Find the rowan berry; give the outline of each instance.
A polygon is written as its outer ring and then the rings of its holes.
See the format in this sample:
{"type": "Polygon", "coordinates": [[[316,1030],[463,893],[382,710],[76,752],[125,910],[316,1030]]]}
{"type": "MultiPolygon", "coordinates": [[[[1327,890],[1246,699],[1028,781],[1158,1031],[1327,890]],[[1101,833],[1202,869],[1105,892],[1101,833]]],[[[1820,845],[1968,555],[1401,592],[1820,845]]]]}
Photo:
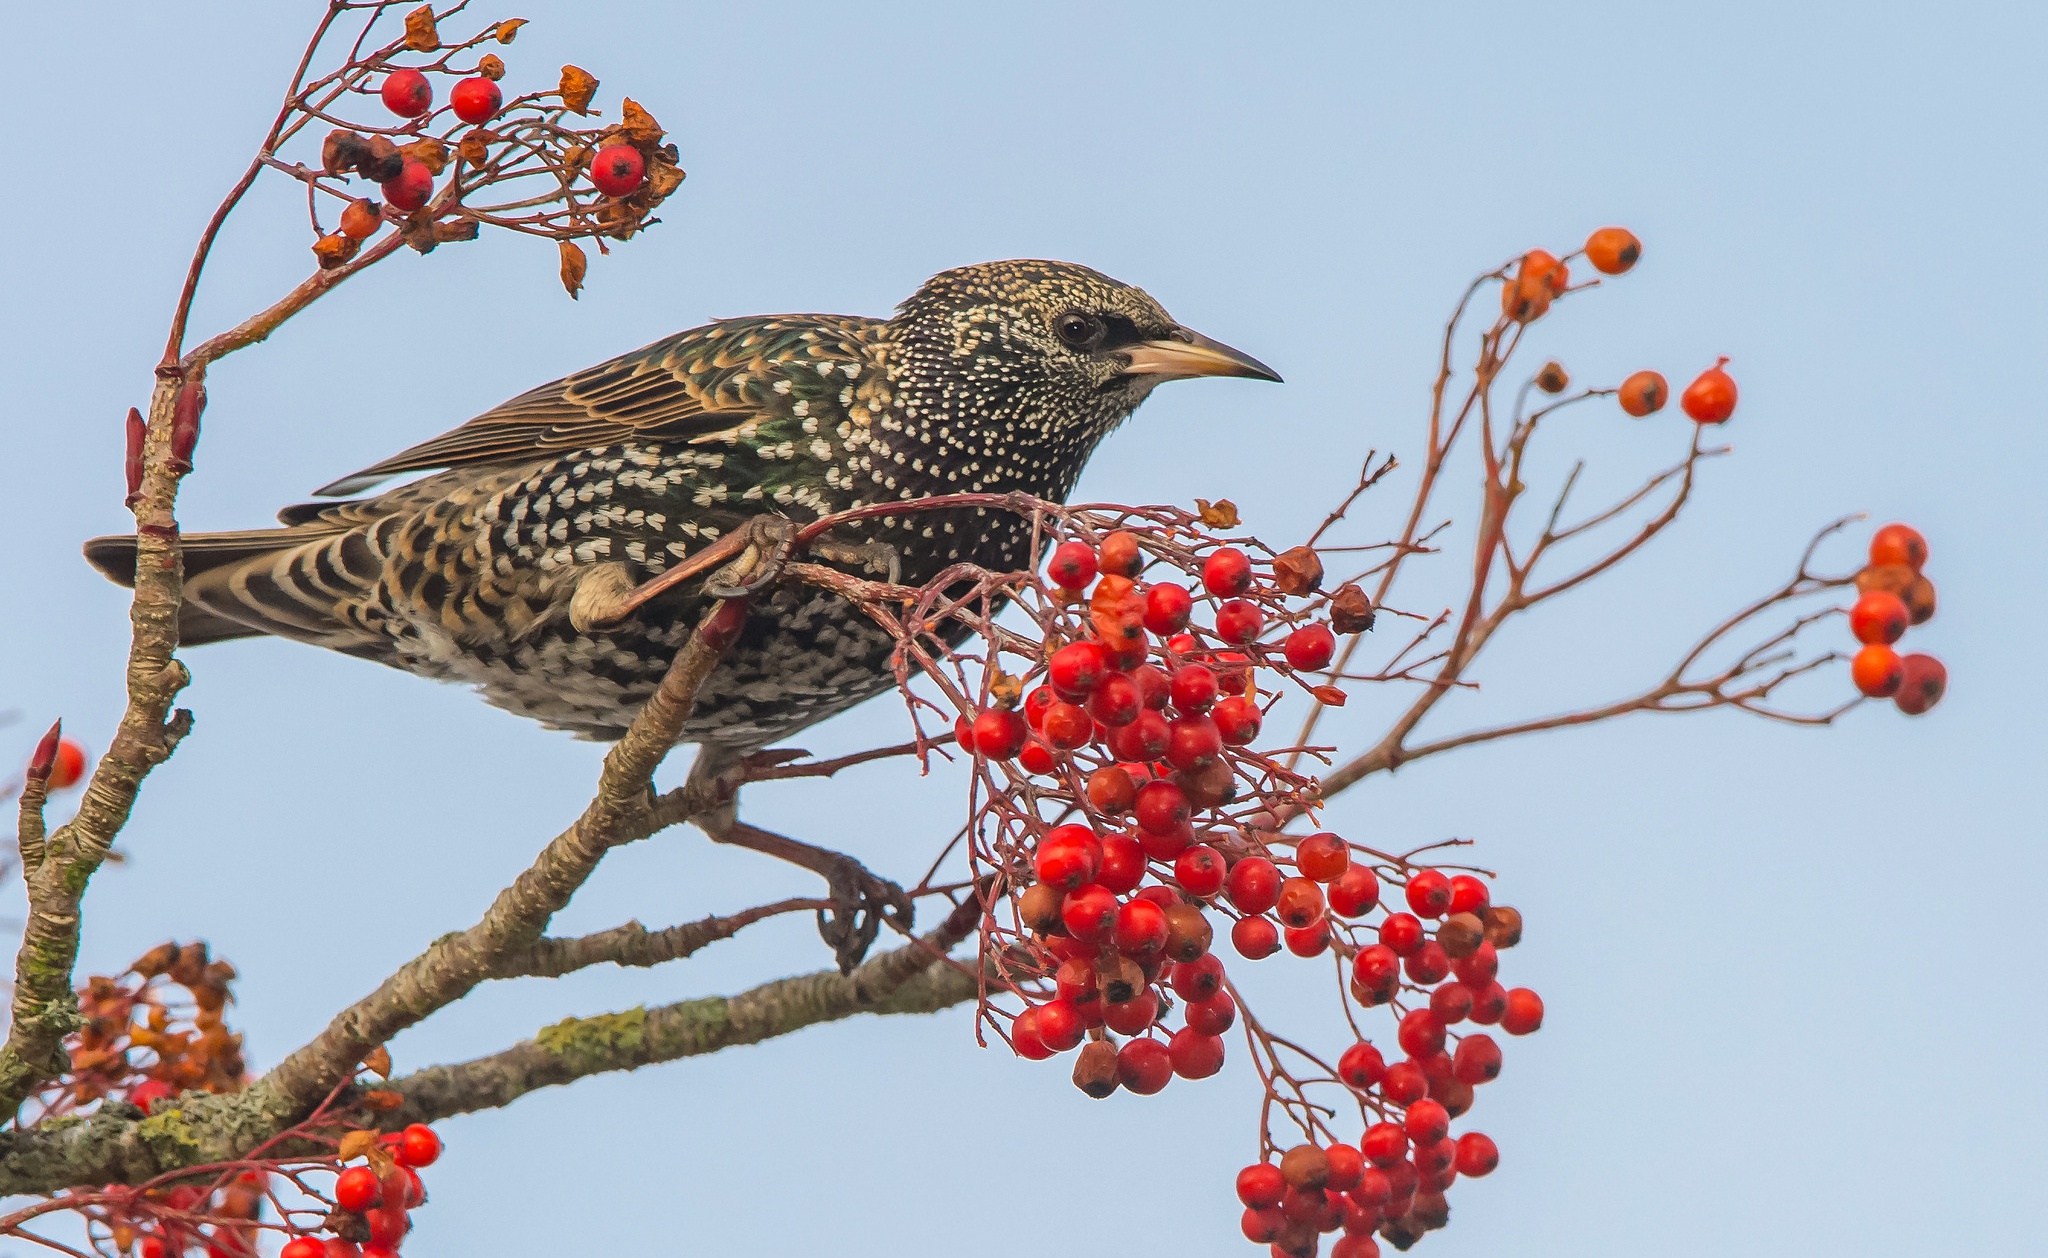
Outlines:
{"type": "Polygon", "coordinates": [[[645,177],[645,161],[639,150],[630,144],[615,143],[599,148],[591,160],[589,171],[592,184],[600,192],[609,197],[625,197],[641,186],[645,177]]]}
{"type": "Polygon", "coordinates": [[[1395,951],[1383,943],[1365,947],[1359,950],[1353,960],[1353,978],[1363,987],[1374,990],[1399,986],[1400,961],[1395,951]]]}
{"type": "Polygon", "coordinates": [[[1145,708],[1143,695],[1134,679],[1124,672],[1110,672],[1104,676],[1086,702],[1086,711],[1095,720],[1112,729],[1130,724],[1145,708]]]}
{"type": "Polygon", "coordinates": [[[159,1236],[152,1234],[141,1237],[137,1247],[138,1258],[173,1258],[170,1246],[159,1236]]]}
{"type": "MultiPolygon", "coordinates": [[[[383,1178],[381,1184],[384,1207],[389,1210],[400,1211],[417,1207],[425,1202],[425,1188],[420,1176],[411,1167],[401,1164],[383,1178]]],[[[397,1157],[402,1146],[402,1136],[385,1136],[382,1142],[397,1157]]]]}
{"type": "Polygon", "coordinates": [[[1307,927],[1320,920],[1324,915],[1325,903],[1321,888],[1312,880],[1302,877],[1284,879],[1274,906],[1282,926],[1297,929],[1307,927]]]}
{"type": "Polygon", "coordinates": [[[1329,666],[1336,649],[1335,635],[1328,625],[1313,624],[1294,631],[1284,642],[1283,653],[1289,665],[1299,671],[1318,672],[1329,666]]]}
{"type": "Polygon", "coordinates": [[[1449,915],[1478,913],[1490,904],[1490,892],[1486,883],[1480,878],[1467,874],[1459,874],[1450,878],[1451,898],[1448,910],[1449,915]]]}
{"type": "Polygon", "coordinates": [[[1445,1042],[1446,1034],[1445,1027],[1429,1009],[1414,1009],[1402,1017],[1398,1030],[1398,1043],[1413,1058],[1425,1058],[1440,1052],[1445,1042]]]}
{"type": "MultiPolygon", "coordinates": [[[[354,1243],[339,1237],[331,1236],[322,1241],[325,1258],[362,1258],[362,1252],[354,1243]]],[[[152,1258],[146,1252],[141,1258],[152,1258]]]]}
{"type": "Polygon", "coordinates": [[[381,1185],[376,1173],[366,1166],[356,1166],[345,1169],[337,1177],[333,1189],[336,1203],[341,1209],[358,1214],[367,1209],[381,1198],[381,1185]]]}
{"type": "Polygon", "coordinates": [[[1085,1034],[1086,1026],[1079,1010],[1069,1002],[1057,998],[1037,1007],[1037,1033],[1044,1046],[1056,1054],[1078,1046],[1085,1034]]]}
{"type": "Polygon", "coordinates": [[[1898,693],[1905,680],[1905,669],[1902,657],[1890,645],[1872,644],[1861,648],[1852,659],[1850,669],[1852,684],[1865,696],[1875,698],[1890,697],[1898,693]]]}
{"type": "Polygon", "coordinates": [[[1923,567],[1928,555],[1927,541],[1920,532],[1902,523],[1893,523],[1882,527],[1873,534],[1869,547],[1870,563],[1874,566],[1899,565],[1917,572],[1923,567]]]}
{"type": "Polygon", "coordinates": [[[1052,775],[1058,767],[1058,760],[1054,752],[1045,745],[1043,741],[1034,737],[1028,739],[1016,756],[1018,764],[1029,774],[1044,776],[1052,775]]]}
{"type": "Polygon", "coordinates": [[[1452,968],[1459,981],[1476,995],[1495,979],[1498,965],[1498,955],[1494,944],[1482,940],[1474,950],[1465,956],[1453,960],[1452,968]]]}
{"type": "Polygon", "coordinates": [[[1858,641],[1867,644],[1889,645],[1901,638],[1909,626],[1909,613],[1905,601],[1896,594],[1880,590],[1873,590],[1861,595],[1850,611],[1850,625],[1852,633],[1858,641]]]}
{"type": "Polygon", "coordinates": [[[1370,1125],[1361,1137],[1358,1147],[1363,1157],[1378,1168],[1389,1168],[1405,1159],[1409,1146],[1409,1139],[1403,1128],[1391,1122],[1383,1121],[1370,1125]]]}
{"type": "Polygon", "coordinates": [[[1427,986],[1439,982],[1450,973],[1450,958],[1440,944],[1433,940],[1427,940],[1403,960],[1405,970],[1411,980],[1420,985],[1427,986]]]}
{"type": "Polygon", "coordinates": [[[1221,1036],[1235,1023],[1237,1010],[1236,1002],[1228,991],[1219,991],[1206,1000],[1188,1003],[1185,1010],[1186,1025],[1202,1034],[1221,1036]]]}
{"type": "Polygon", "coordinates": [[[1217,549],[1205,561],[1202,573],[1203,586],[1210,592],[1223,598],[1233,598],[1248,591],[1252,584],[1252,569],[1248,557],[1238,548],[1225,546],[1217,549]]]}
{"type": "Polygon", "coordinates": [[[1354,1202],[1376,1216],[1377,1208],[1385,1204],[1392,1194],[1392,1185],[1386,1172],[1368,1162],[1362,1170],[1358,1186],[1350,1192],[1354,1202]]]}
{"type": "Polygon", "coordinates": [[[1455,1143],[1446,1137],[1433,1141],[1415,1141],[1412,1159],[1418,1173],[1418,1190],[1422,1192],[1440,1192],[1454,1180],[1454,1168],[1456,1153],[1455,1143]]]}
{"type": "Polygon", "coordinates": [[[372,1242],[364,1245],[359,1250],[355,1251],[356,1258],[398,1258],[398,1251],[393,1247],[372,1242]]]}
{"type": "Polygon", "coordinates": [[[1328,833],[1318,833],[1304,837],[1296,846],[1295,863],[1303,876],[1317,883],[1334,883],[1349,867],[1349,847],[1339,836],[1328,833]]]}
{"type": "Polygon", "coordinates": [[[380,88],[380,98],[388,110],[402,117],[417,117],[428,112],[432,104],[432,86],[424,74],[415,69],[406,68],[392,71],[385,78],[380,88]]]}
{"type": "Polygon", "coordinates": [[[1130,893],[1138,887],[1146,871],[1147,858],[1141,844],[1129,834],[1113,831],[1100,839],[1101,861],[1094,878],[1115,893],[1121,895],[1130,893]]]}
{"type": "Polygon", "coordinates": [[[1085,786],[1090,805],[1104,815],[1118,815],[1129,809],[1135,801],[1137,786],[1131,775],[1121,767],[1112,765],[1100,768],[1091,773],[1085,786]]]}
{"type": "Polygon", "coordinates": [[[1507,992],[1505,1009],[1500,1022],[1502,1029],[1510,1035],[1525,1035],[1539,1029],[1542,1023],[1544,1011],[1543,1002],[1538,994],[1528,988],[1516,988],[1507,992]]]}
{"type": "Polygon", "coordinates": [[[1910,623],[1916,625],[1924,623],[1934,616],[1937,604],[1935,585],[1923,575],[1915,577],[1899,595],[1907,609],[1910,623]]]}
{"type": "Polygon", "coordinates": [[[1479,1085],[1497,1078],[1501,1070],[1503,1057],[1501,1049],[1491,1036],[1481,1032],[1473,1032],[1463,1037],[1453,1054],[1453,1074],[1456,1081],[1469,1085],[1479,1085]]]}
{"type": "Polygon", "coordinates": [[[1459,982],[1447,982],[1437,987],[1430,995],[1428,1009],[1439,1021],[1447,1025],[1453,1025],[1464,1020],[1470,1014],[1474,1001],[1472,991],[1459,982]]]}
{"type": "Polygon", "coordinates": [[[1118,1050],[1117,1059],[1118,1079],[1125,1089],[1137,1095],[1152,1095],[1162,1090],[1171,1079],[1172,1063],[1166,1046],[1157,1040],[1139,1038],[1129,1040],[1118,1050]]]}
{"type": "Polygon", "coordinates": [[[1617,400],[1624,412],[1633,417],[1641,418],[1662,409],[1669,397],[1668,383],[1659,372],[1644,370],[1628,376],[1617,391],[1617,400]]]}
{"type": "Polygon", "coordinates": [[[1215,623],[1217,635],[1232,645],[1246,645],[1256,641],[1263,627],[1264,614],[1256,604],[1240,599],[1230,599],[1217,609],[1215,623]]]}
{"type": "Polygon", "coordinates": [[[394,1157],[404,1167],[417,1168],[431,1165],[439,1156],[442,1150],[442,1143],[435,1131],[423,1124],[415,1123],[403,1128],[394,1157]]]}
{"type": "Polygon", "coordinates": [[[431,171],[416,158],[406,157],[398,175],[380,185],[385,200],[396,209],[407,212],[419,209],[427,203],[433,194],[434,177],[431,171]]]}
{"type": "Polygon", "coordinates": [[[1094,580],[1098,570],[1096,553],[1092,548],[1078,541],[1070,541],[1061,544],[1055,549],[1047,565],[1048,576],[1056,585],[1069,590],[1080,590],[1094,580]]]}
{"type": "Polygon", "coordinates": [[[1256,703],[1240,696],[1233,695],[1217,703],[1211,713],[1224,743],[1231,746],[1244,746],[1255,740],[1260,732],[1263,715],[1256,703]]]}
{"type": "Polygon", "coordinates": [[[1274,908],[1281,898],[1283,879],[1272,862],[1262,857],[1245,857],[1230,868],[1226,881],[1227,894],[1232,905],[1243,914],[1258,915],[1274,908]]]}
{"type": "Polygon", "coordinates": [[[1185,1027],[1170,1036],[1168,1050],[1175,1073],[1186,1079],[1202,1079],[1213,1075],[1221,1069],[1225,1056],[1225,1041],[1219,1036],[1206,1035],[1185,1027]]]}
{"type": "Polygon", "coordinates": [[[1102,1020],[1115,1032],[1128,1036],[1140,1035],[1157,1022],[1159,1008],[1158,997],[1149,988],[1138,992],[1126,1001],[1100,1003],[1102,1020]]]}
{"type": "Polygon", "coordinates": [[[1155,956],[1166,948],[1167,926],[1165,911],[1148,899],[1132,899],[1116,911],[1112,940],[1116,948],[1125,955],[1138,960],[1155,956]]]}
{"type": "Polygon", "coordinates": [[[1236,1177],[1236,1190],[1238,1198],[1247,1208],[1255,1210],[1276,1206],[1280,1203],[1286,1184],[1279,1167],[1269,1163],[1256,1163],[1243,1168],[1236,1177]]]}
{"type": "Polygon", "coordinates": [[[1035,872],[1042,883],[1069,891],[1094,881],[1103,861],[1103,847],[1090,828],[1084,825],[1070,824],[1055,827],[1041,839],[1034,857],[1035,872]]]}
{"type": "Polygon", "coordinates": [[[325,1258],[326,1248],[321,1239],[310,1236],[300,1236],[287,1241],[279,1252],[279,1258],[325,1258]]]}
{"type": "Polygon", "coordinates": [[[1170,740],[1170,725],[1161,713],[1141,707],[1135,719],[1126,724],[1111,729],[1105,742],[1109,751],[1120,760],[1146,762],[1157,760],[1165,754],[1170,740]]]}
{"type": "Polygon", "coordinates": [[[1423,918],[1438,918],[1450,911],[1453,893],[1449,878],[1440,871],[1433,869],[1423,869],[1411,876],[1405,892],[1407,902],[1414,913],[1423,918]]]}
{"type": "Polygon", "coordinates": [[[1947,681],[1945,668],[1935,657],[1918,653],[1905,656],[1901,661],[1903,680],[1893,699],[1899,710],[1908,715],[1920,715],[1932,708],[1944,695],[1947,681]]]}
{"type": "Polygon", "coordinates": [[[1505,1013],[1507,1002],[1507,991],[1496,981],[1474,990],[1474,1006],[1469,1016],[1471,1021],[1484,1025],[1497,1025],[1505,1013]]]}
{"type": "Polygon", "coordinates": [[[1362,864],[1351,864],[1328,886],[1328,900],[1331,910],[1344,917],[1356,918],[1371,910],[1378,903],[1380,890],[1377,877],[1371,868],[1362,864]]]}
{"type": "Polygon", "coordinates": [[[1403,1129],[1417,1148],[1442,1141],[1449,1131],[1450,1116],[1443,1106],[1434,1100],[1422,1099],[1409,1104],[1403,1122],[1403,1129]]]}
{"type": "Polygon", "coordinates": [[[1090,883],[1067,893],[1061,904],[1061,920],[1073,938],[1088,943],[1104,941],[1110,936],[1118,914],[1119,904],[1114,893],[1096,883],[1090,883]]]}
{"type": "Polygon", "coordinates": [[[1261,960],[1278,951],[1281,945],[1278,928],[1270,921],[1263,917],[1252,916],[1239,919],[1232,927],[1231,938],[1233,946],[1240,955],[1249,960],[1261,960]]]}
{"type": "Polygon", "coordinates": [[[1174,768],[1186,771],[1200,770],[1218,762],[1224,747],[1220,731],[1212,718],[1204,714],[1178,716],[1169,723],[1168,742],[1165,758],[1174,768]]]}
{"type": "Polygon", "coordinates": [[[1152,781],[1137,789],[1132,812],[1141,830],[1160,835],[1174,834],[1186,828],[1191,818],[1191,806],[1186,794],[1178,785],[1168,781],[1152,781]]]}
{"type": "Polygon", "coordinates": [[[377,203],[366,198],[358,198],[343,209],[339,223],[341,233],[351,239],[358,241],[368,239],[382,227],[381,207],[377,203]]]}
{"type": "Polygon", "coordinates": [[[1346,1233],[1333,1243],[1329,1258],[1380,1258],[1381,1250],[1376,1240],[1369,1234],[1371,1229],[1378,1225],[1378,1215],[1367,1210],[1368,1217],[1354,1229],[1349,1213],[1346,1218],[1346,1233]]]}
{"type": "Polygon", "coordinates": [[[1381,1083],[1381,1089],[1387,1100],[1393,1103],[1402,1105],[1411,1104],[1428,1094],[1429,1081],[1420,1064],[1411,1059],[1393,1063],[1388,1066],[1381,1083]]]}
{"type": "Polygon", "coordinates": [[[1722,368],[1729,358],[1721,357],[1714,366],[1705,371],[1690,384],[1681,397],[1681,406],[1689,417],[1699,424],[1718,424],[1729,419],[1736,407],[1738,393],[1736,383],[1722,368]]]}
{"type": "Polygon", "coordinates": [[[1192,598],[1186,588],[1174,582],[1160,582],[1151,586],[1146,593],[1143,616],[1144,627],[1152,633],[1163,636],[1177,634],[1186,628],[1192,617],[1192,598]]]}
{"type": "Polygon", "coordinates": [[[363,1217],[368,1227],[370,1245],[396,1250],[403,1240],[409,1227],[409,1221],[405,1212],[382,1207],[376,1207],[364,1212],[363,1217]]]}
{"type": "Polygon", "coordinates": [[[1021,1011],[1013,1021],[1010,1034],[1010,1041],[1014,1052],[1028,1060],[1043,1060],[1053,1055],[1053,1050],[1043,1042],[1039,1029],[1040,1006],[1033,1006],[1021,1011]]]}
{"type": "Polygon", "coordinates": [[[1459,1175],[1476,1178],[1489,1174],[1498,1166],[1498,1148],[1490,1137],[1478,1132],[1467,1132],[1459,1137],[1455,1165],[1459,1175]]]}
{"type": "Polygon", "coordinates": [[[458,118],[465,123],[480,124],[487,121],[498,113],[502,105],[502,93],[497,83],[488,78],[479,76],[464,79],[458,82],[450,92],[450,106],[458,118]]]}
{"type": "Polygon", "coordinates": [[[1111,672],[1110,653],[1099,642],[1083,641],[1062,646],[1049,657],[1047,669],[1047,681],[1060,696],[1074,702],[1084,701],[1111,672]]]}
{"type": "Polygon", "coordinates": [[[1024,745],[1029,733],[1029,727],[1021,713],[1014,710],[986,709],[977,715],[973,723],[973,739],[976,750],[988,759],[1005,759],[1015,756],[1024,745]]]}
{"type": "Polygon", "coordinates": [[[1272,1242],[1279,1235],[1286,1223],[1286,1218],[1277,1205],[1259,1208],[1247,1208],[1241,1216],[1240,1223],[1242,1234],[1255,1244],[1272,1242]]]}
{"type": "Polygon", "coordinates": [[[1590,235],[1584,247],[1584,252],[1589,262],[1602,273],[1612,275],[1624,273],[1632,268],[1640,258],[1641,246],[1639,239],[1629,230],[1619,227],[1603,227],[1590,235]]]}
{"type": "Polygon", "coordinates": [[[1378,936],[1380,943],[1399,956],[1409,956],[1422,946],[1425,938],[1422,926],[1419,920],[1411,914],[1396,912],[1388,915],[1379,926],[1378,936]]]}
{"type": "Polygon", "coordinates": [[[1294,955],[1306,958],[1318,956],[1328,950],[1332,938],[1328,918],[1319,918],[1311,924],[1301,927],[1286,927],[1282,933],[1283,943],[1287,950],[1294,955]]]}
{"type": "Polygon", "coordinates": [[[1205,845],[1197,845],[1184,850],[1175,860],[1175,879],[1183,891],[1192,896],[1203,899],[1209,898],[1222,888],[1227,872],[1227,865],[1222,856],[1215,848],[1205,845]]]}

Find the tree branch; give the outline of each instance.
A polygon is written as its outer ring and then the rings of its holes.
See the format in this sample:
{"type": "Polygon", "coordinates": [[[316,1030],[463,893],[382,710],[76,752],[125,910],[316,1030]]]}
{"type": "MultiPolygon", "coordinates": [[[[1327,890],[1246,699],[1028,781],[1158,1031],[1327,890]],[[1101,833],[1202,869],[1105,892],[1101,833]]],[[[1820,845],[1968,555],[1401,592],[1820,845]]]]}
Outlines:
{"type": "Polygon", "coordinates": [[[705,946],[732,937],[745,927],[766,918],[792,912],[821,911],[830,907],[831,901],[795,898],[779,901],[726,916],[714,916],[649,933],[637,920],[604,931],[573,938],[541,938],[527,948],[501,955],[492,973],[493,978],[556,977],[606,962],[622,966],[648,967],[684,958],[705,946]]]}

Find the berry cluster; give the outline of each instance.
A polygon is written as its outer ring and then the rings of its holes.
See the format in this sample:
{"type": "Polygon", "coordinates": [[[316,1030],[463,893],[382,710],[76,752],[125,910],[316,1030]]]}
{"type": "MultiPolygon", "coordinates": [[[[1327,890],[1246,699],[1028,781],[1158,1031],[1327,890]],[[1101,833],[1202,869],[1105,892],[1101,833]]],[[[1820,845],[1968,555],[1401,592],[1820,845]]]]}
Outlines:
{"type": "Polygon", "coordinates": [[[1295,1148],[1241,1176],[1246,1236],[1295,1257],[1316,1252],[1321,1234],[1346,1231],[1335,1252],[1348,1258],[1375,1252],[1374,1231],[1403,1246],[1447,1218],[1441,1195],[1457,1175],[1485,1175],[1496,1160],[1491,1140],[1474,1132],[1451,1139],[1448,1126],[1501,1069],[1500,1044],[1479,1026],[1524,1035],[1542,1022],[1538,996],[1497,983],[1498,952],[1520,939],[1520,914],[1493,904],[1486,882],[1322,833],[1283,833],[1289,821],[1312,817],[1317,788],[1291,766],[1309,748],[1254,749],[1270,711],[1290,687],[1333,707],[1345,700],[1330,671],[1340,638],[1371,627],[1375,611],[1356,584],[1321,594],[1322,561],[1308,546],[1260,559],[1182,522],[1105,521],[1074,510],[1059,516],[1044,580],[1018,592],[1043,633],[1021,678],[988,668],[979,705],[957,718],[956,738],[977,754],[978,804],[971,851],[984,887],[983,967],[1021,1007],[984,1006],[984,1018],[1019,1056],[1036,1061],[1078,1049],[1072,1079],[1089,1096],[1158,1093],[1174,1079],[1209,1078],[1224,1066],[1227,1033],[1240,1025],[1267,1094],[1261,1149],[1295,1148]],[[1396,1020],[1394,1060],[1362,1036],[1332,1065],[1266,1030],[1247,1007],[1216,946],[1219,932],[1245,963],[1285,953],[1334,962],[1337,994],[1355,1028],[1360,1010],[1386,1006],[1396,1020]],[[1349,1099],[1365,1134],[1342,1144],[1330,1104],[1310,1091],[1349,1099]],[[1294,1139],[1276,1140],[1276,1123],[1300,1128],[1294,1139]],[[1407,909],[1381,903],[1387,887],[1407,909]]]}
{"type": "Polygon", "coordinates": [[[1922,571],[1928,555],[1927,541],[1917,530],[1897,522],[1878,529],[1870,543],[1868,564],[1854,577],[1859,596],[1849,613],[1851,632],[1862,646],[1851,660],[1851,681],[1865,697],[1890,699],[1906,715],[1921,715],[1933,707],[1943,695],[1948,681],[1945,667],[1933,656],[1920,653],[1901,655],[1894,647],[1910,626],[1923,624],[1934,616],[1936,609],[1935,587],[1922,571]]]}
{"type": "Polygon", "coordinates": [[[401,1131],[380,1136],[359,1130],[344,1138],[339,1151],[342,1162],[362,1161],[337,1172],[331,1190],[334,1208],[323,1221],[326,1238],[308,1234],[295,1237],[284,1246],[279,1258],[389,1258],[397,1253],[411,1226],[410,1211],[425,1203],[426,1193],[418,1171],[439,1158],[443,1145],[436,1133],[423,1124],[411,1124],[401,1131]]]}
{"type": "Polygon", "coordinates": [[[239,1091],[247,1081],[241,1036],[226,1029],[222,1019],[236,971],[227,961],[210,959],[204,942],[171,943],[153,948],[118,976],[90,976],[78,994],[83,1026],[67,1040],[70,1066],[63,1080],[41,1098],[45,1116],[66,1113],[101,1100],[125,1101],[146,1111],[188,1089],[224,1094],[239,1091]],[[178,998],[170,989],[182,988],[185,996],[178,998]]]}

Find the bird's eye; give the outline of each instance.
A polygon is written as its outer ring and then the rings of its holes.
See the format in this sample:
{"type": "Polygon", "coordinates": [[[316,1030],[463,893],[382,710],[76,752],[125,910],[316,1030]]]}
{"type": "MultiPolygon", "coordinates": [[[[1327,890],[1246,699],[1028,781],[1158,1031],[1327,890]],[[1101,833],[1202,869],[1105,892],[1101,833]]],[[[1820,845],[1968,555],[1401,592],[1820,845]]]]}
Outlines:
{"type": "Polygon", "coordinates": [[[1106,333],[1105,323],[1098,317],[1082,311],[1068,311],[1058,317],[1055,323],[1055,330],[1060,339],[1069,346],[1078,349],[1093,349],[1100,344],[1106,333]]]}

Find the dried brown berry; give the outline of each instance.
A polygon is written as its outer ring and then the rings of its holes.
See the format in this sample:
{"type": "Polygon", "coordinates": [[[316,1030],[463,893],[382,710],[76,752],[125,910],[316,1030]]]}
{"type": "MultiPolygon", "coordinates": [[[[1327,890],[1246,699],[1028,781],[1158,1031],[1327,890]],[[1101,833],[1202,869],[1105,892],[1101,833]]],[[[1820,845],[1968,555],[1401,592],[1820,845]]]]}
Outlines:
{"type": "Polygon", "coordinates": [[[1165,910],[1168,927],[1167,941],[1164,955],[1173,961],[1190,962],[1197,960],[1208,952],[1213,942],[1213,928],[1206,916],[1197,906],[1186,904],[1177,904],[1165,910]]]}
{"type": "Polygon", "coordinates": [[[1329,1158],[1322,1149],[1312,1144],[1301,1144],[1289,1149],[1282,1157],[1279,1165],[1283,1179],[1290,1187],[1303,1191],[1322,1188],[1329,1179],[1329,1158]]]}
{"type": "Polygon", "coordinates": [[[1437,931],[1437,941],[1451,958],[1457,959],[1473,955],[1485,937],[1485,928],[1478,914],[1463,912],[1447,917],[1437,931]]]}
{"type": "Polygon", "coordinates": [[[1485,939],[1499,949],[1511,948],[1521,941],[1524,921],[1519,911],[1511,907],[1502,905],[1492,905],[1482,910],[1482,917],[1485,927],[1485,939]]]}
{"type": "Polygon", "coordinates": [[[356,254],[360,246],[359,240],[346,234],[334,233],[318,238],[312,247],[321,270],[330,270],[346,265],[356,254]]]}
{"type": "Polygon", "coordinates": [[[1019,916],[1025,926],[1042,934],[1063,936],[1065,929],[1060,911],[1064,896],[1060,890],[1047,884],[1037,884],[1025,891],[1018,899],[1019,916]]]}
{"type": "Polygon", "coordinates": [[[1907,607],[1911,623],[1915,625],[1924,623],[1933,617],[1936,611],[1936,593],[1934,584],[1924,576],[1917,576],[1900,595],[1907,607]]]}
{"type": "Polygon", "coordinates": [[[1338,589],[1331,599],[1329,608],[1331,626],[1337,633],[1352,634],[1370,631],[1374,626],[1375,612],[1369,599],[1356,583],[1347,583],[1338,589]]]}
{"type": "Polygon", "coordinates": [[[1561,393],[1569,386],[1570,377],[1560,363],[1553,360],[1545,363],[1535,376],[1534,382],[1539,389],[1546,393],[1553,394],[1561,393]]]}
{"type": "Polygon", "coordinates": [[[1103,1099],[1115,1092],[1119,1086],[1118,1055],[1116,1046],[1106,1040],[1097,1040],[1084,1045],[1077,1058],[1072,1077],[1076,1086],[1090,1098],[1103,1099]]]}
{"type": "Polygon", "coordinates": [[[1903,599],[1906,592],[1918,578],[1918,574],[1910,567],[1902,564],[1869,565],[1856,574],[1855,582],[1859,593],[1868,593],[1874,590],[1879,590],[1897,595],[1903,599]]]}

